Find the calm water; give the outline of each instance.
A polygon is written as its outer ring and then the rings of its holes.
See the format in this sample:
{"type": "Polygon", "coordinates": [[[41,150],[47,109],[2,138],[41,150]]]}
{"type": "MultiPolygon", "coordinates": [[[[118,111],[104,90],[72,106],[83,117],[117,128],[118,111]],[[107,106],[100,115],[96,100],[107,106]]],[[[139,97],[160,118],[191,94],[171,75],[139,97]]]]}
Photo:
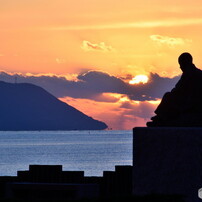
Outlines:
{"type": "Polygon", "coordinates": [[[17,175],[17,170],[28,170],[30,164],[53,165],[60,164],[58,165],[63,165],[63,170],[81,170],[85,171],[85,176],[102,176],[102,172],[105,170],[114,170],[116,165],[132,165],[132,131],[55,131],[42,131],[28,132],[21,131],[19,132],[0,132],[0,176],[10,175],[13,176],[17,175]]]}

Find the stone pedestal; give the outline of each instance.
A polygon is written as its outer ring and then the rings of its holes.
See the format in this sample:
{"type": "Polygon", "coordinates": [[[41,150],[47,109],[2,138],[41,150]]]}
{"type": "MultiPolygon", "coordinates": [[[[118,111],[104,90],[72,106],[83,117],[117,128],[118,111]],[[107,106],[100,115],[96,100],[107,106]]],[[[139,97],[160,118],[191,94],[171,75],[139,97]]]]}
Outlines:
{"type": "Polygon", "coordinates": [[[158,194],[176,194],[185,196],[186,201],[192,202],[202,201],[198,197],[198,191],[202,186],[202,128],[185,128],[159,127],[149,128],[138,127],[133,129],[133,194],[137,195],[158,194]]]}

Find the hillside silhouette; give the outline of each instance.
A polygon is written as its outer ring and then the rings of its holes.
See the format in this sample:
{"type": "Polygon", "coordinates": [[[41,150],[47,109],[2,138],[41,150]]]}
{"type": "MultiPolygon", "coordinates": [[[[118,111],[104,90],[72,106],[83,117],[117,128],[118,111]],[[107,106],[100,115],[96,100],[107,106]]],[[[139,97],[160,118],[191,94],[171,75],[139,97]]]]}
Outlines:
{"type": "Polygon", "coordinates": [[[1,95],[0,104],[0,130],[60,130],[101,130],[107,128],[106,124],[100,121],[95,120],[81,112],[69,105],[59,100],[55,97],[46,91],[42,88],[32,84],[24,83],[15,84],[6,82],[0,81],[0,97],[1,95]]]}

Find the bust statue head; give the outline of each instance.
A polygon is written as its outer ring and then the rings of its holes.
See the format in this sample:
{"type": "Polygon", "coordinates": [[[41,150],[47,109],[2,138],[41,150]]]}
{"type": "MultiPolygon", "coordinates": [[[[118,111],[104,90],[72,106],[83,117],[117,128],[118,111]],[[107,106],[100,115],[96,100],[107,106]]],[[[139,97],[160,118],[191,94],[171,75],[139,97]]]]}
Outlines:
{"type": "Polygon", "coordinates": [[[186,71],[191,69],[193,66],[193,59],[191,54],[186,52],[184,53],[183,53],[179,56],[178,61],[180,65],[180,67],[183,72],[187,72],[186,71]]]}

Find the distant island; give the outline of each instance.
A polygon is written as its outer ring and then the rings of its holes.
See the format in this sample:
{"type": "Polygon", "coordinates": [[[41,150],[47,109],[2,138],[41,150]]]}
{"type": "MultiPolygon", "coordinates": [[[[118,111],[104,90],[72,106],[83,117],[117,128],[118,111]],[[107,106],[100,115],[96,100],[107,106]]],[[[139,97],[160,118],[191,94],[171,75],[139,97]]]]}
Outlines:
{"type": "Polygon", "coordinates": [[[38,86],[32,84],[26,83],[21,83],[17,84],[0,81],[0,97],[1,95],[0,104],[0,131],[31,130],[102,130],[107,128],[107,125],[103,122],[94,119],[88,116],[71,106],[61,101],[52,95],[42,88],[38,86]]]}

